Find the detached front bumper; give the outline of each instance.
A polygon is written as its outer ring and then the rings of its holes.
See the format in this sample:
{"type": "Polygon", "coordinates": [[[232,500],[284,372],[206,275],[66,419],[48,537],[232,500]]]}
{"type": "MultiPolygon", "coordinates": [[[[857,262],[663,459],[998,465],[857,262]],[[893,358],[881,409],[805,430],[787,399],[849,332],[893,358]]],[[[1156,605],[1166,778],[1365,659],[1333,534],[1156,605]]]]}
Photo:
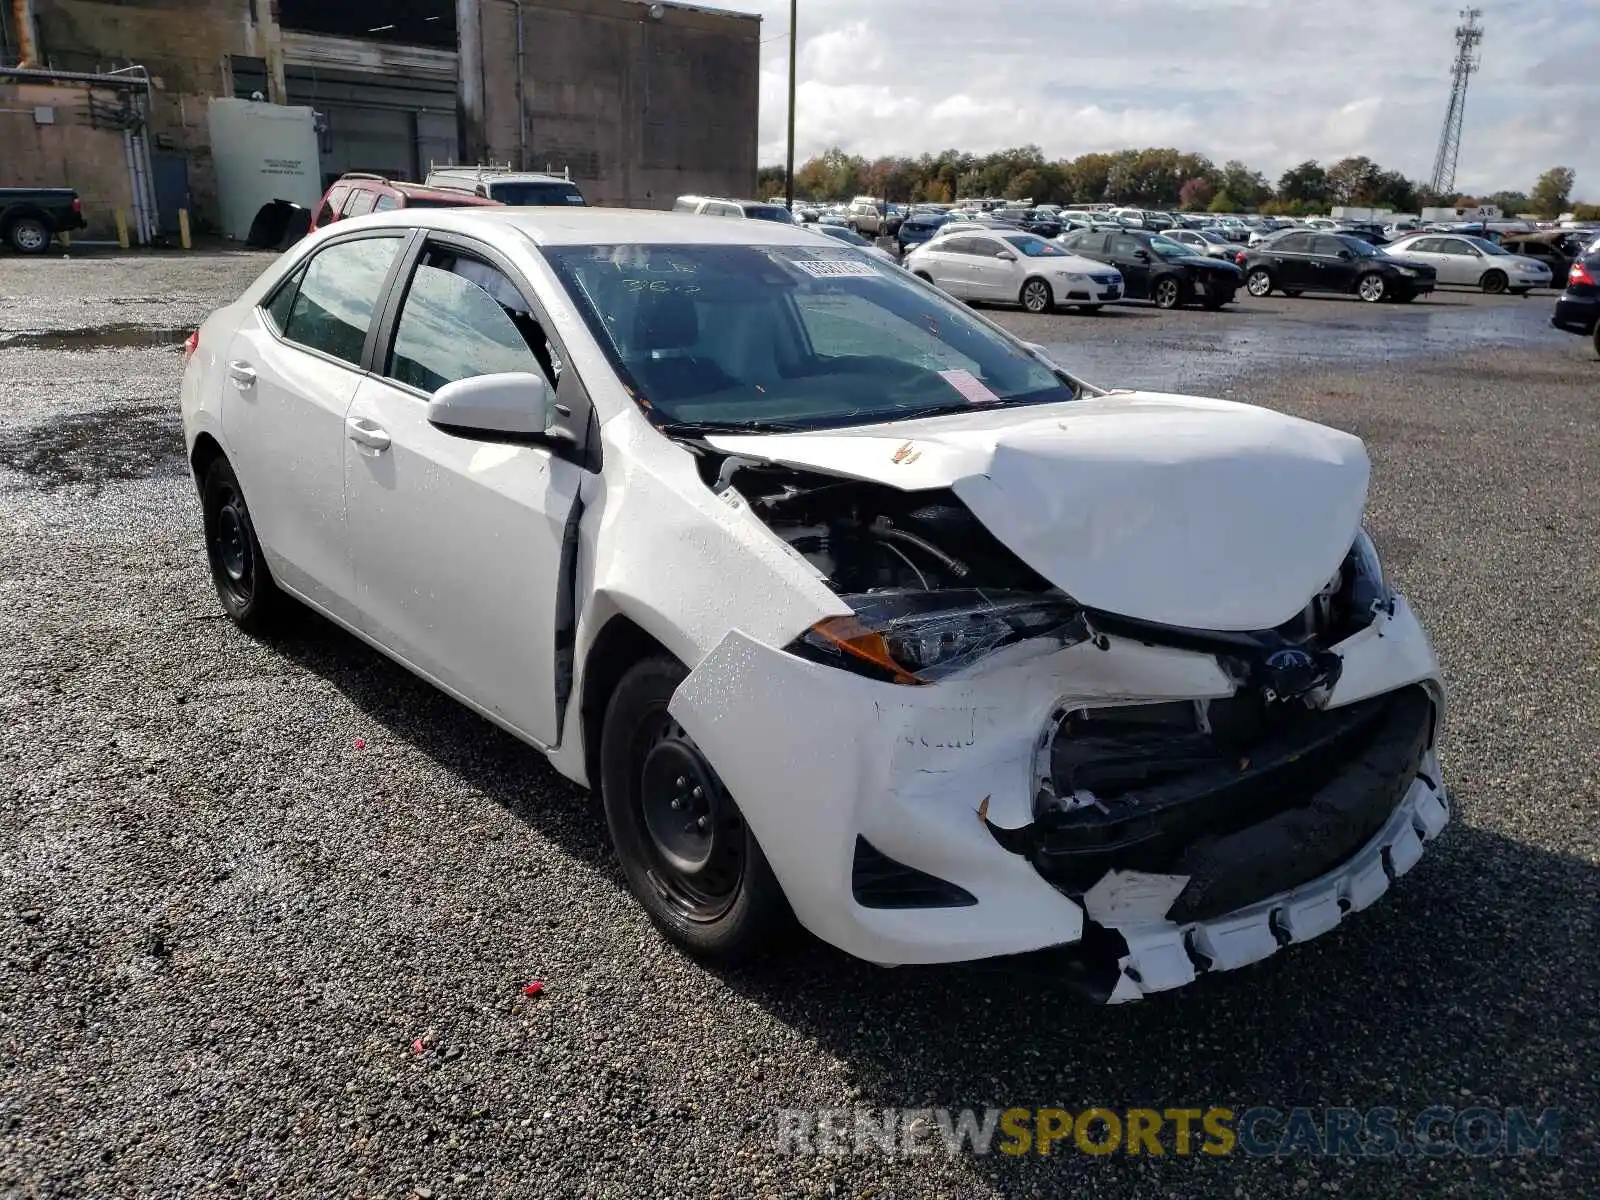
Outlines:
{"type": "Polygon", "coordinates": [[[1342,842],[1313,822],[1307,827],[1321,849],[1287,874],[1275,873],[1271,831],[1228,844],[1257,825],[1318,808],[1314,793],[1327,792],[1327,772],[1306,795],[1198,833],[1191,845],[1207,852],[1154,861],[1109,853],[1095,864],[1096,881],[1063,879],[1035,852],[1046,842],[1033,799],[1061,710],[1227,699],[1236,689],[1212,655],[1115,637],[1063,648],[1012,647],[985,663],[983,673],[919,688],[882,684],[795,657],[734,632],[689,675],[670,706],[737,799],[800,921],[821,938],[858,957],[884,964],[952,962],[1082,943],[1114,948],[1105,997],[1115,1002],[1187,983],[1203,970],[1232,969],[1330,929],[1348,912],[1365,908],[1418,859],[1449,818],[1432,746],[1440,693],[1433,651],[1410,609],[1398,600],[1394,612],[1334,648],[1344,665],[1326,706],[1331,714],[1408,690],[1427,715],[1408,740],[1398,734],[1372,785],[1331,816],[1342,842]],[[1193,881],[1211,900],[1184,897],[1193,881]],[[1228,871],[1229,854],[1238,857],[1238,877],[1228,871]]]}

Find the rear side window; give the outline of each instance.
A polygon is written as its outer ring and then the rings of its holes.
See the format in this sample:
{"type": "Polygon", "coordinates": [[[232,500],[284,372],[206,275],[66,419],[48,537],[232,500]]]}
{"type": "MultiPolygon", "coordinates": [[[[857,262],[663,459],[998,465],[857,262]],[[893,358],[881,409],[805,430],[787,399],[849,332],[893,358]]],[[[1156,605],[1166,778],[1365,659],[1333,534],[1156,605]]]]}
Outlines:
{"type": "Polygon", "coordinates": [[[335,244],[317,253],[304,271],[281,332],[289,340],[354,365],[359,364],[371,319],[386,277],[402,240],[396,237],[373,237],[335,244]]]}
{"type": "Polygon", "coordinates": [[[400,205],[398,200],[394,195],[388,194],[383,194],[378,197],[373,207],[373,212],[382,212],[397,209],[400,205]]]}
{"type": "Polygon", "coordinates": [[[1320,256],[1335,257],[1347,248],[1341,241],[1333,237],[1324,235],[1315,237],[1312,244],[1313,253],[1320,256]]]}
{"type": "Polygon", "coordinates": [[[348,217],[353,217],[369,213],[373,210],[376,199],[376,193],[363,189],[357,189],[352,192],[343,209],[343,216],[348,217]]]}
{"type": "Polygon", "coordinates": [[[1270,250],[1287,253],[1306,253],[1310,251],[1312,235],[1307,233],[1296,233],[1282,236],[1270,243],[1270,250]]]}
{"type": "Polygon", "coordinates": [[[492,266],[444,249],[435,249],[418,265],[397,323],[388,376],[429,394],[448,383],[487,374],[521,372],[541,374],[554,385],[557,374],[545,333],[512,282],[492,266]]]}

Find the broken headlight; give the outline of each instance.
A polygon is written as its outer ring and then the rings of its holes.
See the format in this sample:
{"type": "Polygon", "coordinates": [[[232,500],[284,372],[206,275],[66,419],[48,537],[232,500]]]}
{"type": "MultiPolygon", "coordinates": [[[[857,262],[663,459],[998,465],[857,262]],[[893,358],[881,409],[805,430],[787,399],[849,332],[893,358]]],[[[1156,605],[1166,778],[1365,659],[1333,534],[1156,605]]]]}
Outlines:
{"type": "Polygon", "coordinates": [[[1376,547],[1368,533],[1363,528],[1351,549],[1347,561],[1348,583],[1350,594],[1351,611],[1361,617],[1368,617],[1380,611],[1392,609],[1393,595],[1387,584],[1376,547]]]}
{"type": "Polygon", "coordinates": [[[788,647],[789,652],[812,661],[839,667],[882,681],[903,684],[935,683],[1005,646],[1039,637],[1056,637],[1063,646],[1089,637],[1079,606],[1063,595],[964,589],[937,591],[886,591],[844,596],[854,615],[827,618],[814,626],[788,647]]]}

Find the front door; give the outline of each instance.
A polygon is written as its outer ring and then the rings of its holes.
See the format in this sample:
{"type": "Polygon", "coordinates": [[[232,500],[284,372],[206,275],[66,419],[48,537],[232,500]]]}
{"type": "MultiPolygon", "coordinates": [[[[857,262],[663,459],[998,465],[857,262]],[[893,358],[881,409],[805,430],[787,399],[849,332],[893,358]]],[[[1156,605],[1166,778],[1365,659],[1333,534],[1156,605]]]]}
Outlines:
{"type": "Polygon", "coordinates": [[[991,301],[1015,301],[1021,284],[1012,285],[1016,274],[1016,251],[994,237],[978,236],[971,239],[973,248],[966,265],[970,274],[972,298],[991,301]],[[1009,258],[1000,257],[1009,254],[1009,258]]]}
{"type": "Polygon", "coordinates": [[[1326,291],[1347,292],[1355,289],[1359,263],[1355,256],[1356,252],[1338,238],[1324,234],[1313,236],[1310,257],[1310,265],[1316,279],[1315,288],[1326,291]]]}
{"type": "Polygon", "coordinates": [[[1477,286],[1485,272],[1485,256],[1470,243],[1460,238],[1444,238],[1442,244],[1441,253],[1435,257],[1438,264],[1438,282],[1477,286]]]}
{"type": "Polygon", "coordinates": [[[1154,268],[1154,256],[1148,248],[1145,240],[1128,233],[1111,234],[1109,258],[1123,275],[1126,295],[1131,298],[1149,299],[1154,268]]]}
{"type": "Polygon", "coordinates": [[[222,409],[223,431],[260,540],[275,576],[286,586],[342,616],[349,616],[353,583],[346,539],[342,454],[345,416],[362,377],[360,369],[373,315],[404,239],[399,230],[387,235],[342,239],[321,249],[242,322],[227,352],[222,409]]]}
{"type": "Polygon", "coordinates": [[[515,371],[541,374],[558,388],[564,355],[550,341],[524,287],[488,261],[449,245],[429,243],[421,253],[395,320],[391,350],[375,364],[380,369],[362,382],[349,409],[343,446],[347,514],[360,618],[365,632],[428,676],[542,746],[560,740],[555,694],[556,632],[564,536],[584,472],[550,447],[483,440],[444,432],[427,422],[428,397],[449,382],[479,375],[515,371]]]}

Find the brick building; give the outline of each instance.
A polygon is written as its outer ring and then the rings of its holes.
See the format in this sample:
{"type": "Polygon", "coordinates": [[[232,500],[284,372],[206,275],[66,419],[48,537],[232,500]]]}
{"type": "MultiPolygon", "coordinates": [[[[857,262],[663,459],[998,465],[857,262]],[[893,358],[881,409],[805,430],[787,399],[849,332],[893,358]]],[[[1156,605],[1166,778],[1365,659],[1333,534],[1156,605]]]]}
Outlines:
{"type": "Polygon", "coordinates": [[[181,197],[202,227],[215,224],[219,206],[205,108],[212,97],[234,97],[314,109],[323,179],[354,169],[415,178],[434,161],[485,161],[570,170],[593,203],[667,207],[682,192],[746,194],[756,185],[760,18],[646,0],[123,0],[28,0],[0,5],[0,185],[77,186],[93,227],[105,231],[113,208],[126,207],[140,164],[129,167],[128,126],[142,123],[160,225],[170,229],[181,197]],[[14,69],[28,48],[31,71],[14,69]],[[18,29],[19,10],[32,27],[18,29]]]}

